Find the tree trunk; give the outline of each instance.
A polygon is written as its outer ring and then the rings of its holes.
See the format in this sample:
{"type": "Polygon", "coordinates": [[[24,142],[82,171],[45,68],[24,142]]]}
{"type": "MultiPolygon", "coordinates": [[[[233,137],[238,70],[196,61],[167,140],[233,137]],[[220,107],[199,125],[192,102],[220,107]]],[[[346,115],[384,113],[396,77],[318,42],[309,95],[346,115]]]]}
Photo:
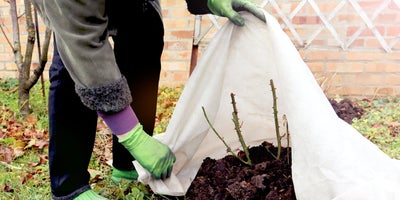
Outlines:
{"type": "Polygon", "coordinates": [[[36,32],[33,20],[32,9],[32,4],[30,0],[24,0],[24,6],[26,22],[26,26],[28,35],[26,45],[25,54],[23,57],[21,51],[22,51],[21,47],[19,25],[17,9],[16,0],[10,0],[10,14],[13,27],[13,41],[11,45],[14,55],[14,59],[17,66],[18,72],[18,79],[19,83],[18,90],[18,103],[20,111],[23,117],[25,117],[32,112],[30,110],[29,101],[30,89],[35,85],[42,74],[46,64],[47,60],[48,47],[49,47],[51,36],[52,31],[48,28],[46,29],[44,42],[43,49],[40,49],[40,44],[38,48],[40,64],[31,75],[31,70],[32,58],[35,42],[35,36],[36,32]]]}
{"type": "Polygon", "coordinates": [[[25,82],[25,77],[22,77],[20,72],[18,91],[18,103],[20,110],[20,114],[25,117],[26,116],[30,114],[29,97],[30,90],[25,88],[24,86],[26,81],[25,82]]]}

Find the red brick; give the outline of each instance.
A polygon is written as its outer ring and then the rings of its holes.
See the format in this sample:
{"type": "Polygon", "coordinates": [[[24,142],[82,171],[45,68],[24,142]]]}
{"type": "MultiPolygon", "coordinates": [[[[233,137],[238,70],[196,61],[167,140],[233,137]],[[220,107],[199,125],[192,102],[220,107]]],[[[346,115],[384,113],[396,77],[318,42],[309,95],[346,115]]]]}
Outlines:
{"type": "Polygon", "coordinates": [[[365,43],[364,39],[358,39],[354,40],[350,46],[351,47],[362,47],[366,44],[365,43]]]}
{"type": "MultiPolygon", "coordinates": [[[[375,38],[370,38],[372,39],[365,39],[365,46],[366,48],[375,49],[383,49],[383,45],[375,38]]],[[[387,42],[386,45],[388,45],[387,42]]]]}
{"type": "Polygon", "coordinates": [[[369,61],[373,60],[375,60],[373,61],[382,59],[385,53],[377,52],[357,52],[353,51],[355,52],[347,52],[345,55],[345,59],[350,60],[369,61]]]}
{"type": "Polygon", "coordinates": [[[191,46],[193,46],[189,43],[184,41],[167,41],[166,43],[165,41],[164,48],[167,50],[175,50],[173,51],[182,50],[191,50],[191,46]]]}
{"type": "Polygon", "coordinates": [[[306,64],[308,65],[309,69],[313,72],[323,72],[324,70],[324,63],[322,62],[307,62],[306,64]]]}
{"type": "Polygon", "coordinates": [[[379,87],[381,88],[377,88],[376,93],[376,94],[380,96],[384,96],[393,95],[394,91],[394,89],[393,88],[385,87],[379,87]]]}
{"type": "Polygon", "coordinates": [[[367,63],[366,64],[365,71],[368,72],[373,72],[377,73],[382,72],[382,73],[384,72],[389,73],[400,72],[400,63],[396,62],[369,62],[367,63]]]}
{"type": "Polygon", "coordinates": [[[387,36],[391,36],[398,37],[400,34],[400,25],[394,25],[392,26],[387,26],[386,29],[386,34],[387,36]]]}
{"type": "Polygon", "coordinates": [[[326,71],[330,72],[334,72],[338,73],[342,72],[353,73],[359,73],[364,71],[364,64],[359,62],[344,62],[342,63],[327,63],[326,66],[326,71]]]}
{"type": "Polygon", "coordinates": [[[174,71],[173,77],[173,81],[181,83],[186,82],[188,79],[188,72],[186,71],[176,71],[175,73],[174,71]]]}
{"type": "MultiPolygon", "coordinates": [[[[400,59],[400,52],[393,52],[385,54],[385,58],[391,60],[399,61],[400,59]]],[[[400,41],[399,42],[400,44],[400,41]]]]}
{"type": "Polygon", "coordinates": [[[341,60],[342,58],[342,52],[340,52],[337,50],[315,50],[311,52],[310,50],[309,55],[309,60],[316,60],[314,61],[321,60],[341,60]]]}
{"type": "Polygon", "coordinates": [[[397,74],[392,73],[390,74],[388,74],[385,78],[385,84],[388,85],[395,85],[400,86],[400,75],[396,73],[397,74]]]}
{"type": "Polygon", "coordinates": [[[370,86],[375,86],[382,85],[383,82],[384,84],[384,80],[385,76],[383,74],[373,73],[366,73],[362,74],[358,74],[356,79],[355,82],[357,85],[370,86]]]}
{"type": "Polygon", "coordinates": [[[173,31],[172,30],[171,35],[176,37],[177,38],[189,38],[193,37],[193,32],[192,30],[189,30],[185,31],[173,31]]]}
{"type": "Polygon", "coordinates": [[[362,1],[358,1],[358,4],[364,9],[375,9],[381,5],[383,1],[379,0],[366,0],[362,1]]]}
{"type": "Polygon", "coordinates": [[[188,24],[188,20],[186,19],[165,19],[163,20],[164,24],[165,30],[169,31],[170,30],[175,30],[180,29],[189,28],[188,24]]]}

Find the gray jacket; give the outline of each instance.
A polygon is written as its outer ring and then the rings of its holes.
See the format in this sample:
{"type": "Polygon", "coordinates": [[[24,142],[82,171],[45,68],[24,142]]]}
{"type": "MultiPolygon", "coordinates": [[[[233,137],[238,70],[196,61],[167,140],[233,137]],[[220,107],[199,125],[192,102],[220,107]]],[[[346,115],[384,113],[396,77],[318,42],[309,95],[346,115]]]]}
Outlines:
{"type": "MultiPolygon", "coordinates": [[[[130,104],[131,100],[130,91],[125,78],[122,76],[116,63],[112,47],[109,41],[108,20],[106,13],[106,0],[33,0],[33,3],[37,9],[45,23],[55,32],[59,53],[68,71],[75,83],[75,88],[83,103],[91,109],[104,112],[118,112],[130,104]]],[[[194,14],[205,14],[210,12],[207,6],[207,0],[186,0],[190,12],[194,14]]],[[[161,9],[159,0],[142,0],[147,1],[157,10],[161,17],[161,9]]]]}

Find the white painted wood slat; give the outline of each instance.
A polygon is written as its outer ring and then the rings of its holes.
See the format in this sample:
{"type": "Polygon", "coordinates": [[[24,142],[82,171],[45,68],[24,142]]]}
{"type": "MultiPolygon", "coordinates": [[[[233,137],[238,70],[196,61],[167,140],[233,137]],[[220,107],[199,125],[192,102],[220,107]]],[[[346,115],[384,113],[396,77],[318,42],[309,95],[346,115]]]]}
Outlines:
{"type": "MultiPolygon", "coordinates": [[[[296,7],[289,12],[291,13],[286,13],[282,10],[288,11],[285,7],[281,8],[280,5],[285,2],[278,0],[259,0],[259,7],[266,9],[270,6],[276,11],[277,18],[280,18],[282,22],[281,25],[282,28],[287,28],[292,35],[295,45],[299,48],[307,48],[311,47],[318,36],[325,29],[329,32],[337,43],[339,48],[346,50],[350,49],[356,40],[364,36],[362,34],[367,29],[371,30],[373,37],[377,40],[384,51],[391,52],[400,41],[400,31],[396,37],[385,36],[385,33],[380,33],[374,21],[387,9],[394,9],[388,6],[395,4],[398,8],[398,12],[400,12],[400,0],[382,0],[379,4],[373,11],[372,15],[369,16],[366,12],[360,5],[360,1],[354,0],[337,0],[338,4],[328,13],[323,13],[320,8],[318,2],[325,3],[330,1],[322,0],[306,0],[292,1],[296,3],[296,7]],[[337,31],[338,28],[344,28],[342,27],[336,27],[332,20],[340,14],[345,6],[353,8],[356,15],[360,17],[363,23],[360,23],[355,31],[349,36],[346,34],[341,38],[337,31]],[[300,11],[308,5],[315,11],[315,14],[322,22],[319,27],[315,28],[315,24],[310,28],[311,32],[309,35],[300,35],[296,28],[300,26],[304,29],[307,24],[302,25],[294,24],[293,20],[297,15],[306,16],[300,11]]],[[[200,41],[207,32],[214,26],[218,29],[222,26],[218,21],[218,17],[210,15],[211,23],[196,39],[196,43],[200,41]]],[[[396,23],[400,23],[400,22],[393,22],[396,23]]]]}

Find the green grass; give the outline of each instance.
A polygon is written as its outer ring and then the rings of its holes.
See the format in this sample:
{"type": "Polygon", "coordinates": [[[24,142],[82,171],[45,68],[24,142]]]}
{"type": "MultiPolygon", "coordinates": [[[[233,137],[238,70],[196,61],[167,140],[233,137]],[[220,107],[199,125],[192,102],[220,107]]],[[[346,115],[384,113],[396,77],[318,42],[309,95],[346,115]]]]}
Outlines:
{"type": "Polygon", "coordinates": [[[5,191],[0,192],[0,199],[40,199],[51,199],[49,191],[49,184],[48,168],[47,164],[35,166],[35,164],[39,162],[40,159],[38,155],[45,153],[43,152],[28,151],[25,155],[15,159],[11,164],[7,165],[4,162],[0,167],[0,181],[1,189],[5,191]]]}
{"type": "Polygon", "coordinates": [[[391,157],[396,159],[400,159],[400,99],[396,98],[381,98],[371,100],[359,101],[360,105],[365,109],[365,113],[362,118],[353,120],[352,126],[355,128],[367,138],[379,147],[383,151],[391,157]]]}
{"type": "MultiPolygon", "coordinates": [[[[0,186],[0,200],[11,199],[19,200],[32,199],[51,199],[47,154],[47,146],[41,147],[32,143],[34,141],[48,141],[47,103],[47,97],[42,95],[40,82],[32,90],[30,100],[33,119],[25,120],[18,115],[17,92],[17,81],[12,79],[0,80],[0,186]],[[12,134],[5,132],[11,126],[15,127],[12,134]],[[36,130],[30,134],[23,132],[27,130],[36,130]],[[12,158],[6,157],[11,155],[10,151],[14,153],[12,158]]],[[[400,99],[381,98],[356,102],[366,110],[361,119],[354,120],[353,126],[385,152],[392,158],[400,159],[400,99]]],[[[148,187],[137,182],[123,182],[119,185],[115,185],[110,179],[111,173],[111,168],[106,162],[110,155],[111,141],[111,133],[103,127],[97,134],[94,152],[89,165],[89,169],[92,175],[91,186],[97,192],[111,199],[125,200],[130,199],[168,199],[168,198],[153,194],[148,187]]],[[[164,132],[183,87],[179,87],[161,87],[159,91],[158,108],[157,112],[155,134],[164,132]]],[[[46,95],[48,88],[48,81],[45,85],[46,95]]]]}
{"type": "Polygon", "coordinates": [[[171,118],[174,109],[177,102],[182,91],[184,86],[180,85],[181,86],[172,87],[168,87],[164,86],[160,87],[158,93],[157,110],[155,127],[154,132],[156,134],[165,132],[166,129],[170,118],[171,118]]]}

